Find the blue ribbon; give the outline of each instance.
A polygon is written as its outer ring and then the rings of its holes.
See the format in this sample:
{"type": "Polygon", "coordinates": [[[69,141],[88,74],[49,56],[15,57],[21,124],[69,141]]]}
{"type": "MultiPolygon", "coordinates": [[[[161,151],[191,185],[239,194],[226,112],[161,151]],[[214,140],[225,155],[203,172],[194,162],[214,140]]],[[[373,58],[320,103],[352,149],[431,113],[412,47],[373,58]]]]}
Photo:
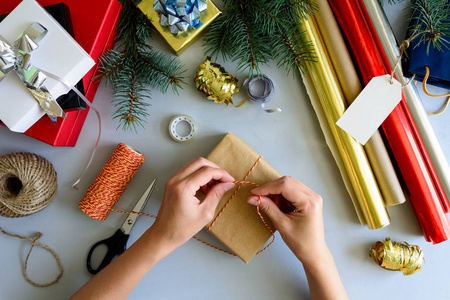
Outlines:
{"type": "Polygon", "coordinates": [[[156,12],[160,15],[160,24],[163,26],[168,26],[172,34],[178,34],[178,32],[182,32],[192,28],[197,28],[201,26],[200,16],[207,8],[207,0],[155,0],[153,7],[156,12]]]}
{"type": "Polygon", "coordinates": [[[49,117],[55,122],[57,117],[66,117],[64,112],[45,86],[44,83],[47,77],[43,72],[31,64],[31,52],[35,50],[39,47],[37,43],[46,35],[47,29],[39,23],[35,22],[26,28],[26,29],[12,45],[4,38],[0,34],[0,83],[10,71],[15,71],[26,87],[49,117]]]}

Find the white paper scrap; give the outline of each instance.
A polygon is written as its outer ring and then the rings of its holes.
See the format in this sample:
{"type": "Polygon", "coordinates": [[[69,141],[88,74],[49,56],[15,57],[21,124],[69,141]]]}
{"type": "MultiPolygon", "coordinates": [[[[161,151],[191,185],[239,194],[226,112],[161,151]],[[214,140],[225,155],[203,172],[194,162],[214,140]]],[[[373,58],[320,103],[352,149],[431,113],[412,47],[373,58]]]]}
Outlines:
{"type": "Polygon", "coordinates": [[[401,92],[402,88],[401,83],[394,79],[392,84],[390,81],[391,77],[389,74],[372,78],[355,100],[336,123],[341,128],[353,137],[360,143],[364,145],[370,138],[389,115],[395,108],[401,100],[402,96],[401,92]]]}

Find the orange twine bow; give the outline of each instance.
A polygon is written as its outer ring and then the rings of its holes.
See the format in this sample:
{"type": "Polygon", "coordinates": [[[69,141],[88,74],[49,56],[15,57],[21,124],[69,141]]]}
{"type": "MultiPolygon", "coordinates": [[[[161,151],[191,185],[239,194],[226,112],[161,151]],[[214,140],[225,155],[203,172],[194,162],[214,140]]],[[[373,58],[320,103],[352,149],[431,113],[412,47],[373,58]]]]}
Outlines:
{"type": "MultiPolygon", "coordinates": [[[[143,215],[156,218],[155,215],[139,212],[130,212],[119,210],[113,208],[125,190],[131,180],[132,180],[145,159],[143,154],[141,154],[120,142],[82,199],[79,204],[80,209],[89,216],[98,220],[105,220],[111,211],[127,214],[134,214],[143,215]]],[[[239,186],[232,195],[207,229],[209,231],[219,217],[235,196],[243,184],[251,184],[256,186],[260,185],[246,180],[263,157],[259,157],[242,181],[234,181],[235,184],[239,184],[239,186]]],[[[274,233],[270,227],[266,222],[260,211],[261,196],[259,196],[257,207],[257,212],[262,221],[271,234],[272,240],[262,249],[255,254],[259,254],[268,248],[274,241],[275,237],[274,233]]],[[[234,253],[221,249],[193,236],[194,239],[212,248],[230,255],[237,256],[234,253]]]]}

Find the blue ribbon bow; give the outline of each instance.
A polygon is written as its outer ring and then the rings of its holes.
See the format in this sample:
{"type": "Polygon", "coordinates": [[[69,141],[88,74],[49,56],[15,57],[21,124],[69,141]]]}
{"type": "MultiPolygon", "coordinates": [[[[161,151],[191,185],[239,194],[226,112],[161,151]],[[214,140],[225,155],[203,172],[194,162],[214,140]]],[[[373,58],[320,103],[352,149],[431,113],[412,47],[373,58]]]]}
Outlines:
{"type": "Polygon", "coordinates": [[[192,28],[197,28],[201,26],[200,16],[207,8],[207,0],[155,0],[153,7],[156,12],[160,14],[160,24],[163,26],[169,26],[171,33],[176,34],[181,31],[185,31],[192,28]]]}
{"type": "Polygon", "coordinates": [[[26,28],[24,32],[19,37],[12,45],[4,38],[0,34],[0,83],[9,72],[14,71],[19,77],[30,92],[50,118],[55,122],[57,117],[66,117],[64,112],[45,86],[44,83],[47,77],[43,72],[31,64],[31,52],[35,50],[39,47],[37,43],[46,35],[47,29],[39,23],[35,22],[26,28]]]}

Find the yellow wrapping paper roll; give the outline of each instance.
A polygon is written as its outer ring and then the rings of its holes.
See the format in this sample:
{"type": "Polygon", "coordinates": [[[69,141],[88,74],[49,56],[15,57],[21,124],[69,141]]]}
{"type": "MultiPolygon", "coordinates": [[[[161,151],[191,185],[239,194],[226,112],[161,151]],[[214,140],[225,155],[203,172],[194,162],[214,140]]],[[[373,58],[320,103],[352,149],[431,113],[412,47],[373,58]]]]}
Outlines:
{"type": "Polygon", "coordinates": [[[390,219],[384,205],[384,202],[374,176],[363,147],[349,135],[334,124],[344,112],[346,108],[345,101],[334,69],[332,65],[316,23],[313,18],[299,20],[300,29],[306,32],[305,37],[311,43],[316,55],[316,61],[306,63],[307,69],[310,76],[318,97],[333,137],[340,155],[346,172],[352,188],[355,194],[354,205],[359,215],[361,223],[366,224],[371,229],[375,229],[383,227],[390,223],[390,219]]]}
{"type": "MultiPolygon", "coordinates": [[[[347,105],[350,105],[362,91],[362,86],[343,37],[330,6],[327,0],[316,0],[319,7],[319,11],[314,17],[322,34],[325,45],[327,49],[334,49],[329,54],[339,82],[343,92],[347,105]]],[[[396,173],[381,135],[378,129],[364,146],[369,161],[386,205],[391,206],[404,203],[406,198],[396,173]]]]}

